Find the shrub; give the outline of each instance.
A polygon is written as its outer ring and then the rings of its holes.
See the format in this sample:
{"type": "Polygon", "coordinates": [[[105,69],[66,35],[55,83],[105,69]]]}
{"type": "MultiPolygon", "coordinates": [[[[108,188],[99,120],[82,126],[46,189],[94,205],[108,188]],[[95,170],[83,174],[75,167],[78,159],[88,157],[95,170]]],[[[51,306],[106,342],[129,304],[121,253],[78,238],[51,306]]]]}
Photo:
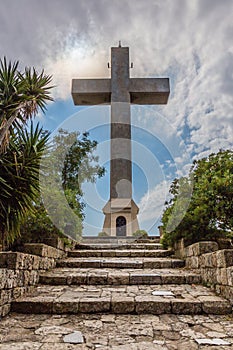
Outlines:
{"type": "Polygon", "coordinates": [[[99,232],[98,235],[98,237],[109,237],[110,235],[106,232],[102,231],[104,232],[99,232]]]}
{"type": "Polygon", "coordinates": [[[148,233],[144,230],[138,230],[134,232],[133,235],[134,237],[139,238],[148,238],[148,233]]]}

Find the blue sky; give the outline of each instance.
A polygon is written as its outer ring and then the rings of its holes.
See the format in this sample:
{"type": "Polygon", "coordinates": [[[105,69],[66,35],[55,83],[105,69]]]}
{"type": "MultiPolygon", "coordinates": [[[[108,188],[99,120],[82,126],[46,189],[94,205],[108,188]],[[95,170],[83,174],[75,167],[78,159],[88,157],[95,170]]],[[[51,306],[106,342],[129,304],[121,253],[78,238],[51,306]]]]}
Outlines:
{"type": "MultiPolygon", "coordinates": [[[[123,46],[130,46],[130,60],[135,63],[131,73],[132,77],[169,77],[171,86],[170,102],[165,106],[132,106],[132,133],[134,189],[134,197],[140,208],[140,227],[152,233],[157,233],[157,227],[170,184],[174,177],[186,174],[193,160],[205,156],[222,148],[232,148],[233,136],[233,0],[111,0],[71,0],[67,1],[57,0],[21,0],[20,2],[0,0],[1,9],[0,18],[0,40],[1,56],[5,55],[10,59],[20,61],[21,66],[35,66],[38,70],[43,69],[49,74],[53,74],[53,82],[56,86],[53,92],[55,102],[49,105],[46,114],[37,118],[50,132],[63,125],[72,129],[89,130],[91,136],[99,141],[98,153],[101,163],[108,166],[109,139],[107,123],[110,121],[109,108],[101,106],[88,109],[74,106],[70,94],[72,78],[110,77],[107,64],[110,60],[110,46],[117,46],[120,39],[123,46]]],[[[94,234],[100,231],[103,220],[101,209],[109,194],[109,171],[106,177],[97,182],[96,186],[86,185],[84,198],[87,204],[85,224],[85,233],[94,234]]]]}

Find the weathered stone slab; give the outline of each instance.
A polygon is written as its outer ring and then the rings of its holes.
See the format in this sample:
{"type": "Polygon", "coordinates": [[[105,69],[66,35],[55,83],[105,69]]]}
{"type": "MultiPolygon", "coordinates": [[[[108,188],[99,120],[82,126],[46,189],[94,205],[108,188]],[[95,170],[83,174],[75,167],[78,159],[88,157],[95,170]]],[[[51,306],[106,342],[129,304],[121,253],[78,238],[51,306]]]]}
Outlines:
{"type": "Polygon", "coordinates": [[[217,296],[200,296],[199,299],[202,303],[202,308],[204,313],[209,314],[220,314],[218,315],[228,314],[232,312],[232,308],[231,304],[227,301],[217,296]]]}
{"type": "Polygon", "coordinates": [[[99,285],[107,284],[108,282],[108,273],[98,273],[90,272],[89,274],[88,272],[87,279],[87,284],[92,284],[96,285],[101,284],[99,285]]]}
{"type": "Polygon", "coordinates": [[[136,313],[141,314],[145,313],[150,314],[158,315],[162,314],[171,313],[171,305],[170,301],[168,301],[158,297],[158,298],[151,296],[137,296],[135,299],[136,304],[136,308],[135,309],[136,313]]]}
{"type": "Polygon", "coordinates": [[[198,256],[190,256],[192,257],[187,257],[186,260],[186,267],[190,269],[196,269],[200,268],[200,257],[198,256]]]}
{"type": "Polygon", "coordinates": [[[206,253],[213,252],[218,250],[218,245],[216,242],[208,241],[202,241],[204,242],[199,242],[191,245],[186,248],[186,251],[187,257],[195,256],[199,256],[206,253]]]}
{"type": "Polygon", "coordinates": [[[200,258],[200,266],[203,268],[210,268],[217,267],[217,252],[211,252],[213,253],[209,253],[203,254],[200,258]]]}
{"type": "Polygon", "coordinates": [[[201,339],[195,339],[196,342],[200,345],[208,345],[225,346],[229,346],[232,344],[222,339],[218,338],[208,339],[210,338],[203,338],[201,339]]]}
{"type": "Polygon", "coordinates": [[[57,301],[55,301],[53,302],[52,311],[51,313],[56,314],[60,314],[58,315],[65,314],[75,314],[79,313],[79,299],[66,298],[64,297],[57,301]]]}
{"type": "Polygon", "coordinates": [[[70,334],[67,334],[64,338],[63,336],[63,340],[65,343],[76,344],[80,344],[84,343],[84,339],[82,333],[80,331],[76,331],[70,334]]]}
{"type": "Polygon", "coordinates": [[[11,310],[14,312],[32,314],[40,314],[47,313],[52,314],[53,308],[53,300],[50,301],[46,300],[29,300],[25,301],[22,301],[12,302],[11,306],[11,310]]]}
{"type": "Polygon", "coordinates": [[[157,291],[153,291],[152,294],[152,295],[157,296],[173,297],[175,297],[175,295],[172,291],[162,290],[155,290],[157,291]]]}
{"type": "Polygon", "coordinates": [[[216,255],[217,259],[217,267],[226,267],[233,266],[233,249],[229,249],[227,250],[223,250],[217,251],[216,255]]]}
{"type": "Polygon", "coordinates": [[[130,276],[130,284],[160,284],[161,282],[161,276],[158,274],[143,274],[131,273],[130,276]]]}
{"type": "Polygon", "coordinates": [[[227,275],[227,285],[232,286],[233,286],[233,266],[229,267],[226,269],[227,275]]]}
{"type": "Polygon", "coordinates": [[[190,299],[176,299],[171,301],[172,309],[172,313],[177,314],[188,314],[192,315],[197,314],[201,314],[202,312],[202,305],[200,301],[198,300],[190,299]]]}
{"type": "Polygon", "coordinates": [[[79,305],[79,312],[84,313],[100,313],[109,312],[111,307],[110,298],[101,298],[95,299],[97,298],[92,298],[82,297],[84,298],[80,298],[79,305]]]}
{"type": "Polygon", "coordinates": [[[129,283],[130,278],[130,274],[127,272],[123,273],[125,272],[115,273],[109,272],[108,277],[108,284],[113,285],[128,285],[129,283]]]}
{"type": "Polygon", "coordinates": [[[135,302],[133,297],[128,297],[114,296],[116,297],[112,297],[111,304],[111,312],[117,314],[133,313],[135,309],[135,302]]]}
{"type": "Polygon", "coordinates": [[[23,252],[28,254],[37,255],[43,257],[55,258],[55,259],[59,258],[63,258],[66,255],[64,251],[55,248],[41,243],[28,243],[23,245],[23,252]]]}

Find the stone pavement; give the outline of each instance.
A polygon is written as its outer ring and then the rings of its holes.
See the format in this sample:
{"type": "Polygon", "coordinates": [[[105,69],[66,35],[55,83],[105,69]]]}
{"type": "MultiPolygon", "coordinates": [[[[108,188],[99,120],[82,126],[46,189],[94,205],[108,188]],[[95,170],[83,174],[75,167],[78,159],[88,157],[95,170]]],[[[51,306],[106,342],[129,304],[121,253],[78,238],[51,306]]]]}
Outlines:
{"type": "Polygon", "coordinates": [[[229,350],[233,348],[230,344],[233,344],[233,321],[232,316],[204,315],[162,315],[158,316],[154,315],[123,315],[103,314],[87,315],[89,314],[71,315],[36,315],[12,314],[3,319],[0,323],[0,350],[89,350],[93,349],[100,350],[174,350],[229,350]],[[76,331],[81,331],[84,338],[84,344],[74,344],[64,343],[64,337],[76,331]],[[202,345],[200,339],[207,339],[215,344],[226,344],[224,345],[202,345]]]}
{"type": "Polygon", "coordinates": [[[25,295],[17,299],[12,305],[12,313],[0,322],[0,350],[61,349],[113,349],[117,350],[172,349],[184,350],[189,349],[233,349],[233,329],[232,306],[227,300],[218,296],[208,288],[201,285],[200,275],[197,270],[193,271],[185,269],[183,261],[172,257],[172,251],[163,251],[158,243],[138,244],[102,244],[90,244],[79,245],[77,250],[69,253],[69,257],[58,262],[58,267],[40,275],[40,283],[31,294],[25,295]]]}

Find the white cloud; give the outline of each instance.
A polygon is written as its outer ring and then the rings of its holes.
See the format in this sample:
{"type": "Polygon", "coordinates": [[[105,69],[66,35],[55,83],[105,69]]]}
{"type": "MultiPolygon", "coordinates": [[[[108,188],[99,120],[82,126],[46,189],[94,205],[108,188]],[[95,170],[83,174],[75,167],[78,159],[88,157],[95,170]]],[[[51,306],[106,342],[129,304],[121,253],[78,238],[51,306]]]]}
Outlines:
{"type": "MultiPolygon", "coordinates": [[[[171,95],[167,106],[156,106],[154,110],[163,114],[168,123],[184,141],[183,167],[185,172],[190,161],[185,153],[190,153],[190,158],[198,158],[220,148],[233,148],[233,41],[233,0],[137,0],[133,1],[127,0],[71,0],[67,2],[60,0],[21,0],[20,2],[0,0],[1,9],[0,18],[0,45],[2,54],[12,59],[19,59],[23,65],[33,65],[39,68],[44,67],[46,71],[54,76],[54,82],[57,86],[54,97],[65,99],[70,95],[71,79],[75,77],[93,77],[108,76],[107,63],[110,59],[110,47],[117,45],[120,39],[125,46],[130,46],[131,59],[135,68],[130,72],[134,76],[169,76],[171,83],[171,95]]],[[[141,120],[154,134],[159,132],[159,125],[146,115],[141,120]]],[[[173,138],[169,127],[163,136],[164,143],[173,138]]]]}
{"type": "Polygon", "coordinates": [[[157,185],[152,189],[149,190],[141,199],[139,205],[140,210],[139,217],[140,222],[144,225],[152,227],[155,222],[159,219],[163,210],[165,201],[168,200],[170,183],[166,181],[163,181],[157,185]]]}

